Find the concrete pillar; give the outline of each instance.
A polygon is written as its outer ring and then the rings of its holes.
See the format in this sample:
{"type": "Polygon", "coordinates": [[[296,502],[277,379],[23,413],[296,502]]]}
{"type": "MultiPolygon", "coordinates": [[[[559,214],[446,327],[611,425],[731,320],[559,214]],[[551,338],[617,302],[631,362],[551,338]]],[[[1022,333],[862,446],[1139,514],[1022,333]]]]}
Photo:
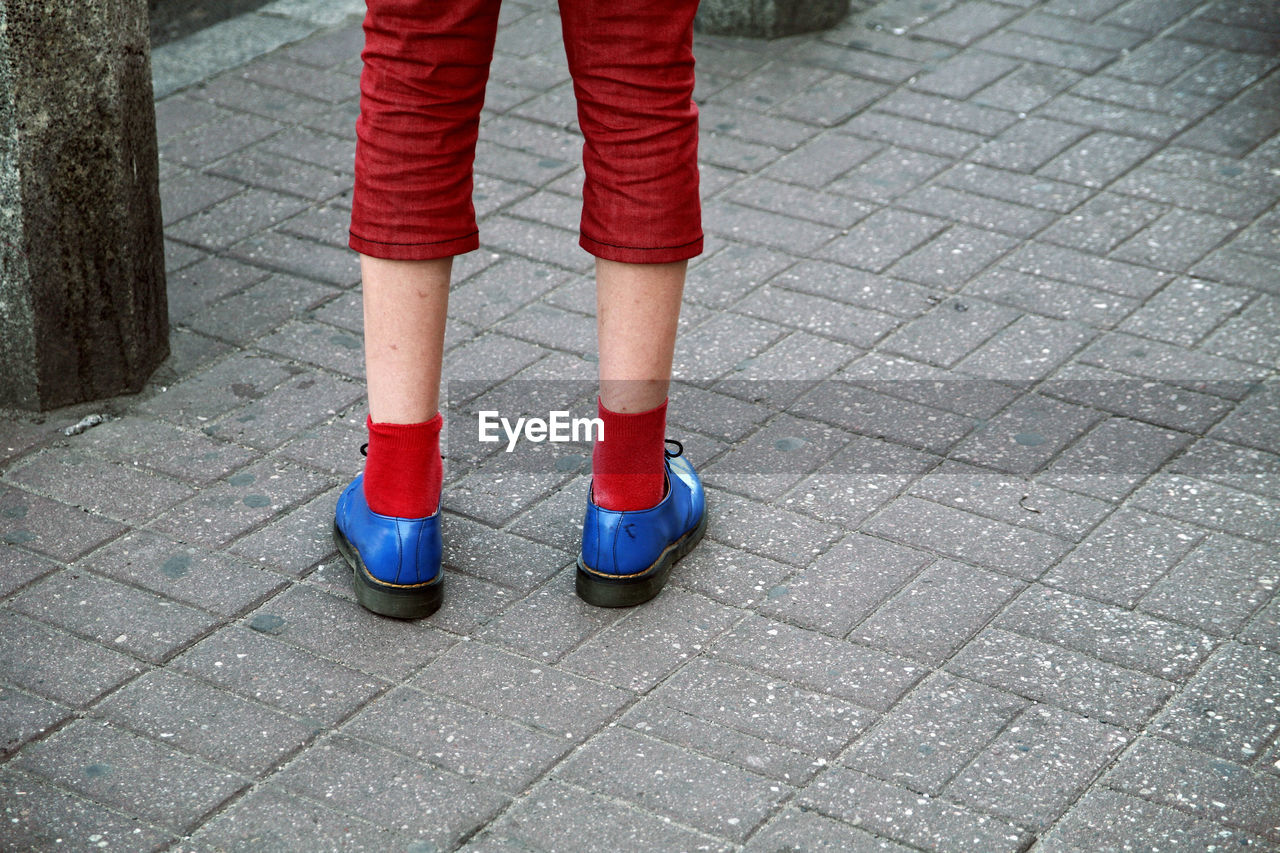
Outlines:
{"type": "Polygon", "coordinates": [[[770,38],[774,38],[831,28],[840,23],[850,10],[850,0],[701,0],[695,23],[696,30],[710,34],[770,38]]]}
{"type": "Polygon", "coordinates": [[[147,0],[0,0],[0,405],[42,409],[138,390],[169,352],[154,106],[152,100],[147,0]]]}

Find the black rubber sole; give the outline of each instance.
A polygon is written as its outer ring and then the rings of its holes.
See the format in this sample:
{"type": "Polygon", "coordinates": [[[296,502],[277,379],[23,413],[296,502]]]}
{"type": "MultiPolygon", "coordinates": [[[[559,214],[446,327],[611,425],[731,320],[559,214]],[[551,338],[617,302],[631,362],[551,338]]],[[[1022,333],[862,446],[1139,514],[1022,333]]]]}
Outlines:
{"type": "Polygon", "coordinates": [[[430,583],[413,585],[391,585],[380,582],[371,576],[358,553],[335,523],[333,530],[333,537],[339,552],[353,569],[354,575],[353,586],[357,600],[364,608],[382,616],[403,619],[417,619],[429,616],[438,610],[443,600],[443,573],[430,583]]]}
{"type": "Polygon", "coordinates": [[[599,607],[628,607],[638,605],[654,598],[664,586],[675,563],[693,549],[704,536],[707,520],[706,509],[697,527],[671,545],[650,568],[642,574],[620,578],[616,578],[590,571],[579,554],[575,585],[578,596],[588,603],[599,607]]]}

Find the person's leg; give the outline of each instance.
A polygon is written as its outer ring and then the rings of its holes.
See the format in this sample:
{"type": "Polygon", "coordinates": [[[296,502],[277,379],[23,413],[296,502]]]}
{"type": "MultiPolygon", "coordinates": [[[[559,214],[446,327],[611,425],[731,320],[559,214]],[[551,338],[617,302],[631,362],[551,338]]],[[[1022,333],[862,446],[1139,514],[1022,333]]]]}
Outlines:
{"type": "Polygon", "coordinates": [[[334,542],[354,570],[357,600],[368,609],[387,616],[417,618],[431,614],[441,604],[441,542],[439,503],[441,481],[439,393],[443,341],[452,256],[478,247],[472,192],[472,168],[480,115],[497,26],[498,0],[368,0],[349,245],[360,253],[365,317],[365,347],[370,409],[366,469],[340,494],[335,511],[334,542]]]}
{"type": "Polygon", "coordinates": [[[361,255],[366,367],[369,400],[368,443],[364,480],[365,495],[371,509],[379,514],[404,518],[419,518],[432,515],[437,511],[443,474],[439,448],[441,422],[439,401],[443,347],[452,257],[420,261],[390,260],[361,255]]]}
{"type": "Polygon", "coordinates": [[[666,406],[687,261],[658,264],[625,263],[599,258],[596,262],[600,393],[598,413],[605,425],[604,436],[593,448],[593,498],[598,505],[613,510],[637,510],[654,506],[662,499],[665,487],[664,452],[666,406]]]}
{"type": "Polygon", "coordinates": [[[578,564],[577,591],[588,603],[626,607],[652,598],[662,587],[672,564],[696,544],[706,526],[702,485],[687,460],[664,454],[666,403],[687,260],[703,250],[697,168],[697,109],[693,102],[692,24],[697,0],[576,0],[561,3],[565,42],[584,138],[584,193],[580,244],[596,258],[601,394],[598,406],[605,433],[593,449],[591,489],[578,564]]]}

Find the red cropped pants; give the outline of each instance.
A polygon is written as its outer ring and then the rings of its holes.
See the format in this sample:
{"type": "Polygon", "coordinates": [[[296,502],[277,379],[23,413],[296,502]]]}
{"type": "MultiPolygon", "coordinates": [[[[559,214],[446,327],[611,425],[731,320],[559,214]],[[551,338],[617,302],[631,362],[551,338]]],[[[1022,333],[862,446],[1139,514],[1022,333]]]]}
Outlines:
{"type": "MultiPolygon", "coordinates": [[[[367,0],[350,246],[361,253],[381,258],[419,260],[445,257],[473,250],[480,244],[472,199],[472,169],[485,88],[494,47],[500,0],[367,0]]],[[[580,245],[600,258],[631,263],[666,263],[699,255],[703,245],[696,160],[698,111],[691,97],[695,80],[691,30],[698,0],[560,0],[563,36],[583,135],[584,182],[580,245]]]]}

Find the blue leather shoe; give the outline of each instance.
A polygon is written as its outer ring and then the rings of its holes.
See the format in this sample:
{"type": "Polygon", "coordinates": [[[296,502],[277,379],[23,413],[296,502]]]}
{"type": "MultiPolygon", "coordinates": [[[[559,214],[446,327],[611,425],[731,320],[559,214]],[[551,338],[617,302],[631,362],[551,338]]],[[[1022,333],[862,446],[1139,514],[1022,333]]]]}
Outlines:
{"type": "Polygon", "coordinates": [[[421,618],[436,612],[442,601],[442,540],[440,532],[441,511],[429,517],[414,519],[399,518],[375,513],[368,507],[363,488],[363,475],[359,475],[340,495],[335,510],[334,539],[340,553],[353,568],[355,593],[360,604],[376,614],[405,619],[421,618]]]}
{"type": "Polygon", "coordinates": [[[652,508],[636,511],[612,511],[596,506],[589,494],[576,579],[576,592],[584,601],[597,606],[621,607],[639,604],[656,596],[665,583],[675,562],[692,550],[702,537],[706,526],[705,495],[700,479],[687,459],[682,456],[683,448],[678,441],[668,440],[678,450],[664,454],[668,488],[662,501],[652,508]]]}

